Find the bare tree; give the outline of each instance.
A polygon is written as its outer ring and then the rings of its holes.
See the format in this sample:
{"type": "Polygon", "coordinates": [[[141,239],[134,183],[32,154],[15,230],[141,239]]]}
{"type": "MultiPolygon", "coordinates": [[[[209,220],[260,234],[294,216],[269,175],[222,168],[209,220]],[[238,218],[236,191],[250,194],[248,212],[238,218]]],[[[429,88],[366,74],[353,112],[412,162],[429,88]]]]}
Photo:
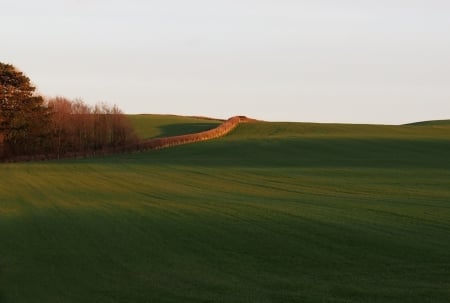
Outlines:
{"type": "Polygon", "coordinates": [[[137,142],[137,138],[129,120],[116,105],[112,106],[105,103],[100,103],[93,106],[88,105],[79,99],[73,101],[60,97],[48,100],[48,105],[52,112],[53,119],[52,119],[53,143],[58,158],[68,153],[77,153],[82,154],[91,153],[95,153],[99,151],[109,151],[122,148],[126,146],[137,142]]]}
{"type": "Polygon", "coordinates": [[[30,79],[12,65],[0,63],[0,158],[25,156],[29,158],[45,155],[59,158],[63,156],[91,154],[101,151],[109,152],[120,149],[137,141],[136,137],[129,121],[116,105],[112,106],[102,103],[92,106],[79,99],[71,100],[61,97],[52,98],[46,101],[40,96],[35,94],[35,87],[31,84],[30,79]]]}

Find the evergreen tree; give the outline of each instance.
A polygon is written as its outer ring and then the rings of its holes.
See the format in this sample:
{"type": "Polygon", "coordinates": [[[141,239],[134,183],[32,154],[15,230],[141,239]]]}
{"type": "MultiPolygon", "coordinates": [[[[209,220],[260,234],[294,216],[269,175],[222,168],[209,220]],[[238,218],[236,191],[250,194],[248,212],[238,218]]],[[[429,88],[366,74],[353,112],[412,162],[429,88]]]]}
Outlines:
{"type": "Polygon", "coordinates": [[[12,65],[8,64],[0,63],[0,139],[3,140],[3,156],[29,155],[44,152],[46,145],[48,130],[50,119],[50,114],[46,106],[44,106],[44,100],[41,96],[35,95],[35,88],[31,83],[30,79],[12,65]]]}

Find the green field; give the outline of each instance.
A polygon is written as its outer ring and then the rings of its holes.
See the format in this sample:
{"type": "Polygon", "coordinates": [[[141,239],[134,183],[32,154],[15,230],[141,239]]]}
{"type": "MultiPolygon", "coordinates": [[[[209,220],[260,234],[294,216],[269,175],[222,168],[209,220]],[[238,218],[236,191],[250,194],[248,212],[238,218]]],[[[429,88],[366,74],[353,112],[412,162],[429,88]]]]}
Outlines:
{"type": "Polygon", "coordinates": [[[131,122],[138,136],[144,139],[150,138],[171,136],[189,134],[207,130],[219,125],[222,122],[218,120],[196,118],[171,115],[160,115],[143,114],[139,115],[130,115],[131,122]]]}
{"type": "MultiPolygon", "coordinates": [[[[225,138],[160,150],[93,159],[0,165],[0,303],[48,302],[343,302],[450,302],[450,125],[446,123],[392,126],[258,122],[242,124],[225,138]]],[[[214,127],[215,121],[173,117],[140,116],[132,118],[141,137],[146,138],[214,127]]]]}

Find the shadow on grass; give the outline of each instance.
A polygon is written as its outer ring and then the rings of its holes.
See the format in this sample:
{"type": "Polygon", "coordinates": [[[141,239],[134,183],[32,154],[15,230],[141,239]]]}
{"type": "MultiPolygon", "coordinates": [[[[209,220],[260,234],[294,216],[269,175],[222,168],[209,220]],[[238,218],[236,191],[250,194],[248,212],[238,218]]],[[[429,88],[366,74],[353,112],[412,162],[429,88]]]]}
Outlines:
{"type": "Polygon", "coordinates": [[[450,140],[400,140],[378,139],[373,140],[331,139],[284,139],[282,140],[258,140],[236,141],[214,140],[207,142],[185,145],[143,154],[141,160],[145,159],[162,164],[206,166],[273,167],[351,167],[396,168],[431,168],[450,169],[450,162],[448,158],[448,150],[450,150],[450,140]]]}
{"type": "Polygon", "coordinates": [[[181,124],[177,123],[178,124],[170,124],[164,125],[159,127],[160,133],[156,138],[181,135],[196,133],[212,129],[221,124],[219,123],[185,123],[181,124]]]}

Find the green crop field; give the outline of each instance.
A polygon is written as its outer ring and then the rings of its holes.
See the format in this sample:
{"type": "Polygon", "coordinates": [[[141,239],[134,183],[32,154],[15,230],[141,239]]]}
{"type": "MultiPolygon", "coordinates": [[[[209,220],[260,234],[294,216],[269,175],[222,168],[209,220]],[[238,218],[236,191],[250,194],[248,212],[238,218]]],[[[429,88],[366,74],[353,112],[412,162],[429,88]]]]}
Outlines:
{"type": "Polygon", "coordinates": [[[158,115],[142,114],[140,115],[133,115],[129,116],[132,124],[138,136],[145,139],[148,138],[163,137],[170,136],[181,135],[204,131],[219,125],[221,121],[217,120],[196,118],[171,115],[158,115]]]}
{"type": "MultiPolygon", "coordinates": [[[[434,123],[394,126],[256,122],[241,125],[225,138],[155,151],[99,158],[32,163],[0,164],[0,303],[57,302],[336,302],[450,302],[450,123],[434,123]]],[[[140,136],[146,138],[207,129],[215,126],[219,121],[174,117],[137,116],[132,118],[140,136]]]]}

